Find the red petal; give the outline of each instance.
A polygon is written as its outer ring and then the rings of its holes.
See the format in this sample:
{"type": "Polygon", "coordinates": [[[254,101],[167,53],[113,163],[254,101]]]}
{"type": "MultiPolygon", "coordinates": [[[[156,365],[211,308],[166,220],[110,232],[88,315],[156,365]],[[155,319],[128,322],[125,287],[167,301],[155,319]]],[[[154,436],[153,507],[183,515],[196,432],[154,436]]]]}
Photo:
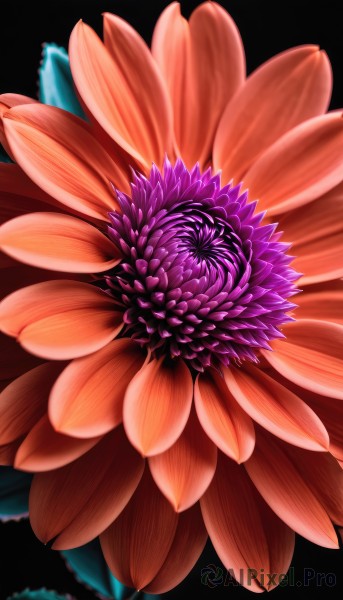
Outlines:
{"type": "Polygon", "coordinates": [[[325,547],[332,548],[338,547],[336,534],[327,511],[321,502],[321,498],[314,492],[311,486],[311,473],[304,473],[300,470],[296,460],[291,459],[286,449],[292,449],[292,457],[299,456],[301,451],[305,457],[314,457],[308,463],[309,471],[321,458],[321,454],[312,454],[308,451],[298,449],[283,442],[261,430],[253,455],[245,465],[249,475],[260,493],[275,513],[294,530],[311,541],[325,547]]]}
{"type": "Polygon", "coordinates": [[[137,487],[143,472],[144,462],[129,444],[121,428],[109,434],[92,449],[83,456],[68,465],[56,470],[35,475],[31,487],[29,506],[31,525],[38,538],[45,543],[56,538],[52,546],[56,550],[71,548],[85,544],[106,529],[125,507],[137,487]]]}
{"type": "Polygon", "coordinates": [[[190,413],[193,393],[193,384],[190,372],[183,361],[177,358],[170,365],[162,359],[158,360],[154,359],[140,370],[132,380],[127,389],[124,401],[123,419],[126,432],[132,444],[145,456],[149,456],[163,452],[175,443],[185,427],[190,413]]]}
{"type": "Polygon", "coordinates": [[[321,451],[327,450],[329,445],[329,436],[322,422],[306,403],[282,385],[256,367],[250,366],[244,369],[232,368],[224,370],[224,377],[230,391],[244,410],[263,427],[285,441],[307,449],[321,451]]]}
{"type": "Polygon", "coordinates": [[[9,108],[26,104],[37,104],[37,100],[31,98],[23,95],[10,93],[0,94],[0,142],[8,154],[13,158],[10,147],[9,146],[4,132],[3,121],[3,115],[7,113],[9,108]]]}
{"type": "Polygon", "coordinates": [[[217,2],[204,2],[194,10],[188,23],[180,14],[180,8],[178,2],[173,2],[163,11],[155,27],[152,43],[152,52],[167,82],[174,110],[174,124],[177,142],[183,159],[190,169],[197,161],[203,166],[211,155],[214,136],[219,120],[226,105],[243,83],[245,74],[245,61],[243,45],[237,27],[227,12],[217,2]]]}
{"type": "Polygon", "coordinates": [[[4,119],[6,136],[16,160],[28,176],[43,190],[63,204],[91,217],[108,220],[108,212],[118,207],[110,182],[125,192],[127,188],[127,176],[109,156],[93,135],[89,125],[81,119],[65,111],[54,107],[42,105],[27,105],[11,109],[4,119]]]}
{"type": "Polygon", "coordinates": [[[196,409],[201,424],[207,434],[218,447],[231,458],[239,463],[243,462],[248,459],[252,452],[254,447],[255,439],[254,426],[249,416],[241,408],[229,391],[222,377],[216,371],[212,370],[198,376],[195,384],[194,395],[196,409]]]}
{"type": "Polygon", "coordinates": [[[343,324],[343,313],[342,309],[343,301],[343,280],[334,280],[336,281],[327,282],[317,285],[306,287],[303,293],[297,295],[296,300],[297,305],[296,314],[297,319],[315,319],[328,321],[343,324]]]}
{"type": "Polygon", "coordinates": [[[282,574],[287,571],[292,557],[294,546],[294,534],[269,508],[257,492],[243,468],[222,454],[218,458],[218,467],[214,478],[209,488],[201,500],[201,506],[206,527],[216,551],[224,565],[238,581],[241,572],[244,576],[244,580],[239,582],[251,591],[262,592],[263,588],[270,589],[276,585],[268,586],[268,581],[265,574],[282,574]]]}
{"type": "Polygon", "coordinates": [[[71,462],[87,452],[91,448],[100,441],[100,437],[82,440],[74,438],[55,432],[50,423],[46,414],[35,424],[20,446],[16,454],[14,466],[19,469],[32,472],[49,471],[60,467],[71,462]]]}
{"type": "Polygon", "coordinates": [[[64,280],[39,283],[19,290],[6,297],[2,302],[0,309],[0,324],[2,331],[17,338],[24,348],[39,356],[57,360],[78,357],[94,352],[109,343],[118,333],[122,326],[122,314],[116,311],[117,307],[114,301],[101,290],[95,287],[81,282],[64,280]]]}
{"type": "Polygon", "coordinates": [[[46,212],[37,212],[33,214],[23,215],[9,221],[0,227],[0,248],[13,258],[27,264],[46,269],[77,273],[93,273],[106,271],[114,267],[119,262],[121,257],[118,250],[114,244],[94,227],[87,223],[71,216],[46,212]]]}
{"type": "Polygon", "coordinates": [[[291,447],[286,445],[284,449],[289,458],[296,466],[303,479],[307,481],[309,486],[324,508],[334,523],[343,526],[343,472],[336,459],[328,453],[324,453],[317,456],[310,452],[291,447]]]}
{"type": "MultiPolygon", "coordinates": [[[[118,80],[124,80],[128,87],[126,99],[123,95],[123,86],[118,87],[119,81],[112,79],[110,86],[113,96],[112,103],[123,106],[122,120],[126,120],[128,105],[133,105],[133,119],[128,122],[128,131],[124,133],[124,138],[132,136],[132,145],[135,151],[139,150],[150,168],[150,163],[154,162],[160,165],[166,153],[170,155],[172,151],[172,109],[170,105],[165,83],[147,45],[134,29],[124,20],[110,13],[104,13],[104,42],[113,60],[118,80]]],[[[115,126],[120,129],[118,117],[115,126]]],[[[106,111],[106,116],[110,117],[110,113],[106,111]]],[[[84,100],[87,104],[89,95],[84,100]]],[[[113,116],[113,106],[111,111],[113,116]]]]}
{"type": "Polygon", "coordinates": [[[313,44],[290,49],[277,55],[260,66],[249,78],[227,107],[219,124],[214,144],[214,164],[216,169],[223,169],[223,182],[233,179],[237,183],[243,180],[247,170],[256,162],[257,158],[285,133],[304,121],[326,112],[330,100],[332,85],[332,76],[330,64],[326,54],[313,44]]]}
{"type": "Polygon", "coordinates": [[[125,585],[139,590],[145,588],[158,574],[167,558],[175,536],[179,517],[155,485],[147,468],[145,473],[133,497],[123,512],[101,536],[100,540],[105,559],[114,575],[125,585]]]}
{"type": "Polygon", "coordinates": [[[325,195],[305,206],[289,212],[279,220],[280,229],[285,232],[281,240],[292,243],[292,253],[295,257],[291,267],[303,274],[297,283],[301,289],[305,285],[331,280],[343,276],[343,266],[342,262],[343,244],[342,226],[343,214],[343,184],[341,183],[325,195]],[[311,216],[309,220],[309,210],[311,216]]]}
{"type": "Polygon", "coordinates": [[[150,470],[156,483],[177,512],[183,511],[193,505],[203,494],[207,488],[215,472],[217,456],[216,446],[212,443],[203,430],[193,409],[184,430],[174,445],[164,452],[149,459],[150,470]]]}
{"type": "Polygon", "coordinates": [[[197,504],[188,510],[180,514],[174,539],[166,559],[153,581],[145,587],[145,591],[155,594],[161,594],[173,588],[181,582],[188,574],[198,559],[206,543],[207,535],[199,505],[197,504]]]}
{"type": "Polygon", "coordinates": [[[313,393],[302,390],[302,395],[304,398],[310,405],[325,425],[329,434],[330,442],[330,452],[339,460],[343,461],[343,402],[336,399],[320,396],[313,393]]]}
{"type": "Polygon", "coordinates": [[[339,399],[343,399],[343,327],[332,323],[307,319],[288,324],[283,329],[286,339],[272,342],[272,352],[262,351],[263,356],[267,359],[270,364],[286,378],[300,386],[319,394],[325,395],[339,399]]]}
{"type": "Polygon", "coordinates": [[[111,48],[111,54],[92,29],[81,21],[75,27],[70,38],[69,51],[71,68],[74,82],[83,101],[91,116],[122,149],[142,164],[145,168],[150,169],[152,161],[160,164],[166,151],[170,153],[171,141],[171,114],[167,98],[160,75],[144,42],[128,24],[118,18],[106,16],[105,29],[106,44],[111,48]]]}
{"type": "Polygon", "coordinates": [[[19,438],[30,431],[46,412],[48,398],[52,385],[64,367],[64,363],[47,363],[38,366],[17,378],[4,389],[0,395],[0,444],[6,444],[19,438]]]}
{"type": "Polygon", "coordinates": [[[77,359],[70,363],[57,380],[51,392],[49,403],[49,416],[54,428],[62,433],[87,438],[106,433],[122,422],[123,401],[126,389],[132,378],[143,364],[145,356],[138,346],[131,339],[123,338],[109,343],[106,347],[87,357],[77,359]]]}
{"type": "Polygon", "coordinates": [[[334,112],[326,115],[313,118],[299,125],[284,135],[262,154],[245,175],[244,186],[249,189],[249,195],[251,199],[259,198],[259,209],[264,210],[268,209],[268,214],[273,215],[293,209],[311,202],[337,185],[342,181],[343,159],[341,149],[343,142],[343,119],[341,113],[334,112]]]}

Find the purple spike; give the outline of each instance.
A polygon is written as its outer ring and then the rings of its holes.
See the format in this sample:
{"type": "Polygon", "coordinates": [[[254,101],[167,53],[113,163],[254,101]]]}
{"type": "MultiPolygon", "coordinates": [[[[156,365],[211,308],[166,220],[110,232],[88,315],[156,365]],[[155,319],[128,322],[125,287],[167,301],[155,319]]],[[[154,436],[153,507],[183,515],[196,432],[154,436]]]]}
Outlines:
{"type": "Polygon", "coordinates": [[[111,212],[108,234],[123,256],[122,262],[106,274],[107,290],[124,309],[125,332],[158,356],[182,357],[194,371],[201,371],[210,366],[228,366],[233,361],[238,365],[247,360],[257,362],[259,349],[270,349],[269,341],[285,336],[279,331],[282,325],[293,320],[291,314],[297,306],[288,300],[298,292],[295,283],[299,276],[289,265],[293,257],[286,254],[290,246],[282,241],[276,224],[263,224],[264,213],[256,212],[257,202],[250,202],[243,183],[233,187],[232,182],[221,188],[220,174],[212,175],[211,168],[202,173],[198,164],[189,171],[179,158],[173,167],[166,157],[162,173],[154,164],[148,177],[136,172],[132,173],[131,196],[114,189],[122,212],[111,212]]]}

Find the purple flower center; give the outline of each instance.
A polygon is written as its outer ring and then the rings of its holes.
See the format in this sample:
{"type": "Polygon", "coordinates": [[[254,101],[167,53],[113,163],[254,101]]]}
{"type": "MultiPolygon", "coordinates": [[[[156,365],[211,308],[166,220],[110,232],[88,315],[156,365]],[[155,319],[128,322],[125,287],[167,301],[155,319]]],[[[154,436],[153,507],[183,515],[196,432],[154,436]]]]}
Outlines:
{"type": "Polygon", "coordinates": [[[270,349],[269,341],[283,336],[279,329],[282,324],[293,319],[286,313],[296,306],[287,299],[297,292],[294,282],[299,276],[289,265],[293,258],[284,254],[289,246],[278,241],[281,234],[275,233],[276,225],[261,225],[263,213],[255,214],[256,202],[247,203],[247,192],[240,193],[241,186],[234,187],[230,184],[220,188],[220,175],[212,176],[210,169],[201,174],[197,164],[190,172],[179,159],[173,168],[166,159],[162,174],[154,165],[148,178],[136,173],[131,188],[131,197],[118,191],[117,195],[122,211],[110,213],[109,235],[125,257],[106,279],[111,292],[125,307],[124,320],[126,325],[125,334],[130,336],[159,356],[181,357],[198,372],[209,366],[227,365],[233,360],[237,363],[247,359],[257,362],[259,348],[270,349]]]}

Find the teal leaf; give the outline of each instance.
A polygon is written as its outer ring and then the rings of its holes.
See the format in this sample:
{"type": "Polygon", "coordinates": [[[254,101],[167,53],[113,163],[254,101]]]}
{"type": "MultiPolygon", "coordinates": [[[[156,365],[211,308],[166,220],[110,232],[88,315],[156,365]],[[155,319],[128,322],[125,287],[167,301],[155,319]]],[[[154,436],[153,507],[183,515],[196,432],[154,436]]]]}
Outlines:
{"type": "Polygon", "coordinates": [[[137,600],[159,600],[159,596],[136,592],[131,588],[126,587],[113,576],[107,565],[103,556],[100,544],[98,538],[83,546],[75,549],[60,552],[73,572],[78,581],[93,589],[96,593],[111,599],[118,600],[134,599],[137,600]]]}
{"type": "Polygon", "coordinates": [[[69,600],[71,597],[62,596],[53,591],[49,591],[45,589],[35,590],[31,590],[27,589],[22,592],[13,595],[7,598],[7,600],[69,600]]]}
{"type": "Polygon", "coordinates": [[[75,574],[77,580],[85,584],[93,589],[98,593],[108,598],[112,598],[116,600],[122,600],[131,595],[132,591],[119,582],[111,573],[104,559],[98,539],[96,539],[91,542],[81,547],[74,549],[61,552],[68,565],[75,574]]]}
{"type": "Polygon", "coordinates": [[[68,54],[64,48],[52,43],[43,45],[43,49],[41,65],[39,69],[39,99],[42,103],[58,107],[68,111],[80,117],[84,118],[84,114],[76,95],[73,83],[69,62],[68,54]]]}
{"type": "Polygon", "coordinates": [[[30,474],[22,472],[6,466],[0,466],[0,518],[4,520],[12,518],[17,518],[23,516],[27,516],[28,510],[28,498],[32,476],[30,474]]]}

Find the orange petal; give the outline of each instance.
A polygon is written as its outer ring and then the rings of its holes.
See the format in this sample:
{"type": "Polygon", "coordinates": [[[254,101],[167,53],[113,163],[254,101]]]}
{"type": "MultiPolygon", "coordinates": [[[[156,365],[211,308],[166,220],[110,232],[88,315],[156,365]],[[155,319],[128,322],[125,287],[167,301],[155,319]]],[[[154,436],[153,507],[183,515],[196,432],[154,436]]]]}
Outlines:
{"type": "Polygon", "coordinates": [[[2,331],[17,338],[25,349],[39,356],[56,360],[83,356],[101,348],[111,341],[118,333],[122,326],[121,315],[116,309],[116,305],[112,299],[101,290],[91,285],[75,281],[65,280],[59,280],[40,283],[18,290],[4,299],[0,307],[0,324],[2,331]]]}
{"type": "Polygon", "coordinates": [[[171,503],[175,511],[181,512],[193,505],[203,494],[207,488],[215,472],[217,457],[217,449],[204,432],[193,409],[183,432],[174,445],[164,452],[149,459],[150,470],[156,483],[162,492],[171,503]]]}
{"type": "Polygon", "coordinates": [[[125,585],[140,590],[145,587],[156,577],[167,558],[175,536],[179,517],[155,485],[147,468],[143,477],[132,499],[119,517],[100,537],[103,553],[106,561],[114,575],[125,585]]]}
{"type": "Polygon", "coordinates": [[[307,45],[287,50],[274,57],[262,65],[250,76],[244,86],[227,107],[220,121],[214,144],[214,160],[215,169],[223,169],[223,182],[234,179],[236,183],[240,182],[247,171],[260,155],[264,151],[286,132],[307,119],[325,113],[330,101],[332,85],[332,75],[329,61],[325,53],[316,46],[307,45]]]}
{"type": "Polygon", "coordinates": [[[328,321],[343,324],[343,313],[342,309],[343,303],[343,280],[337,280],[335,281],[327,282],[320,284],[306,287],[303,293],[297,295],[296,300],[297,308],[295,314],[296,318],[305,319],[315,319],[328,321]]]}
{"type": "Polygon", "coordinates": [[[35,99],[24,95],[12,93],[5,93],[0,95],[0,109],[2,112],[6,112],[8,108],[9,108],[25,104],[36,104],[39,102],[35,99]]]}
{"type": "Polygon", "coordinates": [[[329,435],[330,444],[329,449],[330,453],[339,461],[343,461],[343,404],[340,400],[317,394],[312,391],[307,390],[286,379],[279,373],[273,369],[269,368],[272,377],[283,385],[287,387],[309,405],[318,416],[323,423],[329,435]]]}
{"type": "MultiPolygon", "coordinates": [[[[138,150],[149,165],[152,161],[161,164],[165,153],[172,153],[172,108],[170,104],[165,83],[159,71],[148,47],[144,41],[126,21],[110,13],[104,13],[104,43],[112,58],[117,72],[120,79],[124,79],[128,88],[128,96],[126,100],[132,105],[136,123],[129,122],[129,136],[131,140],[127,139],[136,152],[138,150]]],[[[113,102],[121,106],[122,113],[120,118],[126,119],[127,106],[121,94],[112,81],[113,102]]],[[[115,124],[118,125],[118,119],[116,118],[115,124]]]]}
{"type": "Polygon", "coordinates": [[[64,365],[53,363],[47,363],[38,366],[20,376],[7,386],[0,394],[0,444],[7,444],[21,437],[32,429],[46,412],[48,397],[52,386],[55,380],[60,373],[64,365]]]}
{"type": "Polygon", "coordinates": [[[285,445],[284,450],[289,457],[292,463],[296,465],[299,472],[306,481],[334,523],[343,526],[343,472],[336,459],[327,452],[317,456],[310,452],[304,452],[298,449],[285,445]]]}
{"type": "Polygon", "coordinates": [[[317,453],[314,455],[308,451],[301,451],[291,445],[287,447],[292,450],[292,456],[299,456],[301,452],[308,457],[313,455],[314,459],[308,462],[309,472],[305,474],[301,471],[296,460],[292,460],[286,451],[287,445],[276,438],[261,431],[259,435],[254,453],[245,466],[250,477],[262,496],[276,514],[293,529],[301,535],[313,542],[325,547],[332,548],[338,548],[337,538],[328,513],[317,494],[313,490],[310,483],[311,479],[310,471],[313,465],[320,461],[322,455],[317,453]]]}
{"type": "Polygon", "coordinates": [[[194,393],[196,410],[201,424],[207,434],[218,447],[228,456],[239,463],[243,462],[248,459],[252,452],[254,447],[255,439],[254,427],[250,418],[241,408],[237,403],[225,384],[223,379],[216,371],[212,370],[199,375],[196,381],[194,393]]]}
{"type": "Polygon", "coordinates": [[[263,153],[246,174],[244,178],[244,186],[248,188],[251,199],[259,198],[259,208],[263,210],[268,209],[268,214],[272,215],[304,205],[324,194],[341,182],[343,169],[343,155],[341,150],[343,142],[343,119],[341,113],[336,112],[308,120],[284,135],[263,153]]]}
{"type": "Polygon", "coordinates": [[[198,559],[205,545],[207,537],[207,532],[204,525],[202,516],[198,503],[187,511],[180,514],[174,539],[166,559],[153,581],[145,587],[145,591],[155,594],[161,594],[173,588],[181,582],[188,574],[198,559]]]}
{"type": "Polygon", "coordinates": [[[318,408],[314,407],[315,410],[322,419],[328,431],[330,439],[330,451],[335,458],[339,461],[343,461],[343,407],[340,402],[330,399],[326,399],[328,401],[323,409],[319,411],[318,408]]]}
{"type": "Polygon", "coordinates": [[[15,259],[30,265],[47,269],[79,273],[102,272],[114,267],[120,260],[119,252],[112,242],[93,226],[79,219],[66,215],[42,212],[33,214],[23,215],[4,224],[0,229],[0,245],[1,249],[15,259]]]}
{"type": "Polygon", "coordinates": [[[192,14],[188,23],[180,14],[180,8],[178,2],[173,2],[164,10],[155,27],[152,43],[152,52],[167,82],[174,110],[174,122],[176,138],[182,157],[188,167],[192,167],[198,160],[202,166],[207,162],[212,152],[212,144],[217,125],[225,106],[242,84],[245,76],[245,61],[243,45],[236,25],[226,11],[217,2],[206,2],[197,7],[192,14]]]}
{"type": "Polygon", "coordinates": [[[132,378],[141,367],[144,361],[145,356],[136,343],[129,339],[123,338],[109,343],[106,347],[87,357],[74,360],[63,372],[56,382],[52,390],[49,401],[49,416],[52,424],[57,431],[81,438],[87,438],[106,433],[118,425],[122,420],[123,401],[126,389],[132,378]]]}
{"type": "Polygon", "coordinates": [[[263,427],[278,437],[292,444],[311,450],[323,451],[329,448],[329,436],[322,422],[306,403],[285,387],[257,368],[252,366],[244,369],[232,368],[223,370],[225,381],[230,391],[241,406],[250,416],[263,427]]]}
{"type": "Polygon", "coordinates": [[[30,97],[18,94],[9,93],[5,93],[0,95],[0,143],[4,148],[8,154],[12,157],[11,150],[6,139],[2,120],[3,116],[8,110],[8,109],[13,107],[18,106],[25,104],[37,104],[38,101],[30,97]]]}
{"type": "Polygon", "coordinates": [[[58,108],[40,105],[28,105],[12,109],[4,116],[4,123],[6,136],[16,160],[28,176],[45,192],[67,206],[86,215],[99,219],[108,219],[107,212],[118,207],[111,184],[126,191],[127,185],[127,178],[94,137],[88,124],[79,118],[58,108]]]}
{"type": "Polygon", "coordinates": [[[186,425],[191,409],[193,390],[192,377],[184,362],[180,359],[173,360],[170,364],[162,359],[154,359],[139,371],[128,386],[124,401],[123,419],[126,432],[132,444],[145,456],[151,456],[165,451],[176,442],[186,425]]]}
{"type": "Polygon", "coordinates": [[[129,444],[121,428],[119,428],[109,434],[100,442],[83,456],[68,465],[56,470],[35,475],[31,487],[29,507],[31,525],[38,538],[44,543],[56,538],[51,548],[59,550],[83,545],[104,531],[125,507],[137,487],[144,469],[144,462],[129,444]]]}
{"type": "Polygon", "coordinates": [[[14,339],[10,338],[6,335],[0,333],[0,345],[1,349],[0,358],[0,380],[6,380],[14,378],[39,365],[42,361],[37,357],[33,356],[25,351],[14,339]]]}
{"type": "Polygon", "coordinates": [[[171,111],[162,79],[143,40],[126,22],[114,16],[106,14],[104,28],[106,48],[93,30],[81,21],[75,27],[70,37],[69,52],[73,79],[84,104],[93,118],[118,145],[146,168],[150,170],[152,162],[161,163],[165,152],[169,152],[171,148],[171,111]]]}
{"type": "Polygon", "coordinates": [[[337,460],[343,461],[343,403],[336,399],[321,396],[308,391],[299,389],[299,392],[304,400],[309,404],[323,422],[329,434],[330,442],[330,451],[337,460]]]}
{"type": "Polygon", "coordinates": [[[301,207],[282,216],[279,220],[280,229],[284,231],[283,241],[292,242],[292,254],[296,257],[291,266],[304,275],[296,282],[301,286],[343,277],[343,263],[342,259],[343,249],[343,235],[342,231],[343,209],[343,185],[342,183],[324,196],[312,202],[309,206],[301,207]]]}
{"type": "MultiPolygon", "coordinates": [[[[0,224],[4,223],[12,218],[28,213],[52,211],[59,213],[70,213],[82,218],[84,218],[84,214],[60,202],[46,193],[31,180],[18,165],[9,163],[0,163],[0,224]]],[[[88,216],[86,220],[95,222],[97,227],[104,227],[104,223],[99,221],[99,219],[88,216]]]]}
{"type": "Polygon", "coordinates": [[[0,95],[0,113],[1,117],[10,108],[17,106],[29,104],[38,104],[38,101],[28,96],[12,93],[5,93],[0,95]]]}
{"type": "Polygon", "coordinates": [[[319,394],[343,400],[343,327],[329,322],[306,319],[285,325],[282,332],[286,335],[286,340],[277,340],[271,343],[273,351],[262,351],[263,355],[272,366],[286,378],[300,386],[319,394]]]}
{"type": "Polygon", "coordinates": [[[218,457],[217,471],[209,488],[201,500],[201,507],[206,527],[212,542],[219,557],[223,563],[238,580],[241,572],[244,576],[244,580],[239,582],[251,591],[258,592],[272,589],[275,585],[269,586],[265,574],[283,574],[288,570],[294,549],[294,533],[281,521],[276,517],[257,492],[243,468],[221,454],[218,457]]]}
{"type": "Polygon", "coordinates": [[[83,440],[74,438],[55,432],[49,421],[48,417],[45,414],[33,427],[20,446],[16,454],[14,466],[19,469],[31,472],[49,471],[60,467],[71,462],[87,452],[91,448],[101,439],[100,437],[83,440]]]}

